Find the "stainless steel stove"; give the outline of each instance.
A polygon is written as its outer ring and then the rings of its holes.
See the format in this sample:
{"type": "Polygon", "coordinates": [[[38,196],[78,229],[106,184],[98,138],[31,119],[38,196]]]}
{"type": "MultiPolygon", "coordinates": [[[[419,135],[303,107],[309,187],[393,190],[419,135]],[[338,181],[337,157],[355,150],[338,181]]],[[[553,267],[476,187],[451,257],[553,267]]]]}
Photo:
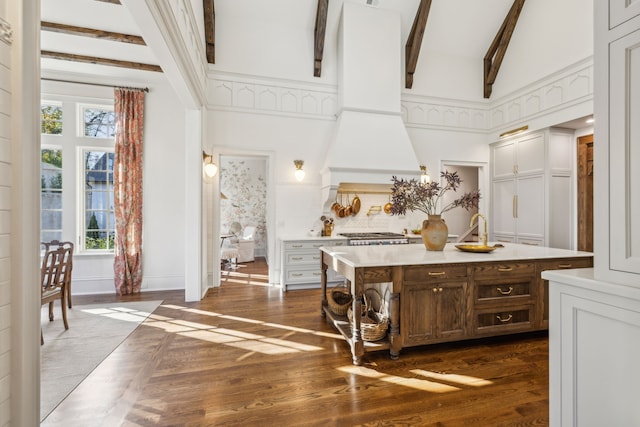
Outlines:
{"type": "Polygon", "coordinates": [[[339,233],[339,235],[346,237],[349,241],[349,245],[359,246],[372,245],[384,245],[405,244],[409,244],[409,239],[405,236],[403,234],[390,232],[361,232],[359,233],[339,233]]]}

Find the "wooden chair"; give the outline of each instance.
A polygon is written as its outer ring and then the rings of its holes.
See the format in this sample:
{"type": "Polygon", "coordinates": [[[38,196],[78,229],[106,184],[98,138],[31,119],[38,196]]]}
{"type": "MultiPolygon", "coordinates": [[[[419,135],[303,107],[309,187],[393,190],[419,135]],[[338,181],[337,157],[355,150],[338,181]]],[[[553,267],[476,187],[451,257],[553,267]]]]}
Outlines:
{"type": "MultiPolygon", "coordinates": [[[[56,249],[46,250],[43,259],[41,267],[41,305],[49,304],[49,320],[54,321],[53,307],[55,300],[59,299],[61,304],[63,322],[66,331],[69,329],[67,318],[66,282],[72,255],[72,249],[60,247],[56,249]]],[[[45,343],[41,329],[41,344],[45,343]]]]}
{"type": "Polygon", "coordinates": [[[68,259],[64,259],[67,266],[66,265],[65,270],[66,275],[64,276],[66,288],[67,302],[68,308],[72,308],[71,280],[73,267],[73,254],[74,244],[69,241],[65,241],[61,242],[57,240],[53,240],[50,242],[40,242],[44,246],[45,252],[56,249],[61,248],[70,249],[70,252],[68,254],[68,259]]]}

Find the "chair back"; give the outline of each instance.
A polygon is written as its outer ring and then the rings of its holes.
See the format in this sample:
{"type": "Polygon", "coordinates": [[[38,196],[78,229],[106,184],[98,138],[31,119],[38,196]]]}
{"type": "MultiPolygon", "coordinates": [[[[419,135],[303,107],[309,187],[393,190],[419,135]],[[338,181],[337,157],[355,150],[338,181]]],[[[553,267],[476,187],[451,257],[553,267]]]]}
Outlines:
{"type": "Polygon", "coordinates": [[[65,284],[69,284],[71,281],[73,266],[73,254],[74,246],[73,242],[54,240],[50,242],[43,242],[41,243],[45,251],[45,259],[43,259],[43,266],[48,252],[55,252],[62,248],[63,251],[58,253],[58,256],[62,256],[60,270],[60,278],[65,284]]]}
{"type": "Polygon", "coordinates": [[[59,293],[63,289],[65,282],[67,267],[64,260],[69,258],[70,249],[66,248],[57,248],[59,249],[47,250],[44,255],[41,267],[41,294],[44,304],[44,300],[51,296],[59,293]]]}

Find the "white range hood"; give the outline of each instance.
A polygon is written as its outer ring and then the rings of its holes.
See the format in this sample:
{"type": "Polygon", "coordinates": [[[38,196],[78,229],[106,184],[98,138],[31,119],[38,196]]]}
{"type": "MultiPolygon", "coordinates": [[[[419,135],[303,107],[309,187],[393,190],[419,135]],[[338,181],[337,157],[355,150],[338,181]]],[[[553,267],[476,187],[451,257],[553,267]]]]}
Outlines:
{"type": "Polygon", "coordinates": [[[338,41],[338,73],[339,109],[337,121],[322,172],[322,188],[326,211],[335,200],[336,194],[341,184],[365,186],[370,185],[380,189],[391,188],[391,176],[414,178],[419,176],[419,164],[412,144],[402,121],[400,100],[402,84],[402,62],[401,17],[397,12],[345,1],[341,16],[338,41]]]}

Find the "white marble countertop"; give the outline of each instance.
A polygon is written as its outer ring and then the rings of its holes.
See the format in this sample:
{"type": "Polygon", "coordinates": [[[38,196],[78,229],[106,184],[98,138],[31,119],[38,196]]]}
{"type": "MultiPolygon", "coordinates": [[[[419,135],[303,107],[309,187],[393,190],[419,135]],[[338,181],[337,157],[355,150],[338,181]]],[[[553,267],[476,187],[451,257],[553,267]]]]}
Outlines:
{"type": "Polygon", "coordinates": [[[423,243],[417,244],[389,245],[323,247],[319,249],[348,265],[356,268],[363,267],[413,265],[441,264],[454,263],[504,261],[530,260],[534,259],[583,257],[594,256],[589,252],[585,252],[509,243],[503,243],[504,247],[496,249],[489,253],[478,253],[462,252],[455,247],[455,243],[448,243],[442,251],[427,251],[423,243]]]}

